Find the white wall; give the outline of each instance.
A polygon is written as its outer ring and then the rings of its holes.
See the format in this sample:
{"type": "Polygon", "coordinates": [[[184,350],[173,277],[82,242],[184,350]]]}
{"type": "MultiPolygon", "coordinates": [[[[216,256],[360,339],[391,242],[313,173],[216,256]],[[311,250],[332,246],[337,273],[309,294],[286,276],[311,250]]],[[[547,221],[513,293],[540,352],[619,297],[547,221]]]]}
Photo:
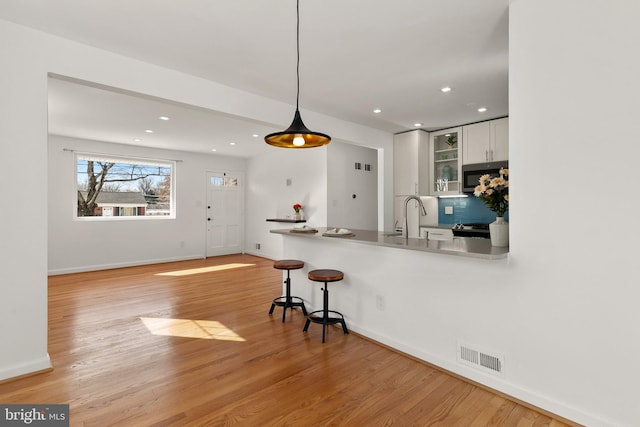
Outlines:
{"type": "MultiPolygon", "coordinates": [[[[348,242],[318,242],[296,237],[285,237],[284,257],[306,256],[308,269],[329,266],[345,270],[346,280],[332,289],[333,305],[347,316],[354,329],[508,394],[588,426],[637,426],[640,415],[637,399],[640,376],[640,309],[640,271],[636,267],[640,229],[626,224],[635,217],[636,204],[633,186],[640,150],[639,92],[640,58],[629,50],[640,38],[640,29],[635,22],[640,13],[640,3],[626,1],[514,0],[510,8],[510,120],[511,248],[508,262],[474,260],[420,253],[400,255],[394,249],[366,247],[348,242]],[[455,347],[458,340],[505,356],[505,377],[496,377],[474,371],[456,361],[455,347]],[[377,312],[375,294],[382,295],[386,305],[384,313],[377,312]]],[[[314,308],[320,305],[319,294],[307,286],[299,286],[294,292],[308,300],[314,308]]],[[[293,283],[304,284],[304,271],[297,271],[293,283]]]]}
{"type": "MultiPolygon", "coordinates": [[[[11,327],[0,328],[0,380],[48,368],[50,364],[47,348],[47,192],[47,88],[47,75],[51,73],[195,106],[284,127],[290,123],[293,106],[254,95],[189,75],[104,51],[0,20],[0,39],[11,43],[0,43],[0,55],[3,65],[0,83],[0,110],[2,121],[0,128],[0,143],[4,159],[10,159],[0,170],[0,176],[5,184],[3,199],[16,209],[0,209],[0,233],[4,242],[0,264],[0,323],[11,327]],[[30,167],[25,174],[25,165],[30,167]]],[[[390,134],[311,112],[303,111],[305,122],[315,129],[322,129],[337,139],[382,146],[390,142],[390,134]]],[[[391,200],[380,209],[392,211],[391,200]]]]}
{"type": "Polygon", "coordinates": [[[328,213],[327,225],[331,227],[337,226],[347,228],[374,230],[378,230],[378,221],[377,150],[367,148],[339,142],[332,142],[328,147],[327,174],[328,213]],[[361,163],[362,170],[355,170],[355,162],[361,163]],[[365,171],[365,164],[371,165],[371,171],[365,171]]]}
{"type": "MultiPolygon", "coordinates": [[[[472,261],[465,269],[469,282],[458,288],[450,281],[440,321],[447,325],[459,304],[454,297],[465,298],[490,315],[486,318],[464,318],[455,322],[456,335],[508,354],[508,390],[527,400],[585,424],[634,426],[640,418],[637,396],[640,353],[639,273],[635,265],[639,230],[625,225],[635,214],[634,184],[636,161],[640,156],[638,111],[638,58],[632,51],[640,35],[636,21],[640,4],[631,1],[513,0],[510,9],[510,109],[511,255],[508,267],[494,266],[494,270],[472,261]],[[607,217],[596,206],[612,207],[607,217]]],[[[6,184],[21,176],[20,185],[5,185],[2,197],[21,209],[0,209],[0,233],[6,242],[0,262],[0,323],[9,327],[0,328],[0,380],[47,367],[47,215],[42,206],[34,206],[34,200],[47,200],[46,72],[51,72],[287,126],[291,116],[291,107],[189,76],[67,41],[0,21],[0,40],[12,40],[0,45],[4,79],[0,79],[1,146],[5,163],[0,176],[6,184]],[[24,161],[29,160],[30,174],[24,174],[24,161]]],[[[340,139],[373,146],[390,146],[391,136],[303,111],[305,122],[340,139]]],[[[255,162],[267,173],[290,165],[266,165],[259,161],[247,163],[248,171],[255,162]]],[[[386,158],[378,164],[390,172],[386,158]]],[[[392,203],[386,206],[392,218],[392,203]]]]}
{"type": "MultiPolygon", "coordinates": [[[[344,198],[353,194],[352,187],[340,189],[350,173],[339,164],[343,154],[347,156],[346,165],[353,168],[352,159],[375,164],[374,171],[366,173],[365,179],[371,180],[371,186],[368,190],[359,180],[356,186],[358,195],[366,205],[382,200],[377,209],[373,205],[371,214],[366,219],[365,228],[374,229],[378,228],[378,222],[394,220],[392,216],[382,219],[378,217],[385,215],[392,201],[392,181],[388,175],[390,169],[387,162],[393,162],[392,155],[383,155],[392,151],[392,136],[389,134],[388,140],[375,149],[334,141],[326,147],[300,150],[278,150],[263,156],[253,157],[247,161],[247,187],[245,195],[246,217],[245,252],[272,259],[283,258],[282,237],[269,232],[273,229],[291,228],[293,224],[272,222],[266,222],[266,218],[291,218],[294,213],[292,206],[295,202],[302,204],[307,225],[318,227],[327,226],[330,220],[342,221],[347,219],[341,216],[331,215],[331,199],[338,197],[344,198]],[[291,185],[287,186],[287,179],[291,179],[291,185]],[[260,249],[256,249],[256,243],[260,243],[260,249]],[[380,180],[386,181],[381,185],[380,180]]],[[[353,227],[357,226],[341,222],[338,226],[353,227]]],[[[350,211],[345,209],[339,214],[347,216],[350,211]]]]}
{"type": "Polygon", "coordinates": [[[247,186],[245,195],[246,235],[246,252],[271,259],[282,258],[282,245],[280,236],[270,233],[270,229],[291,228],[293,224],[287,223],[267,222],[266,218],[292,218],[294,213],[292,206],[296,203],[303,205],[304,216],[309,226],[325,226],[327,221],[327,147],[313,149],[291,150],[284,149],[249,159],[247,163],[247,186]],[[259,250],[254,247],[257,242],[261,245],[259,250]],[[287,185],[287,179],[291,179],[291,185],[287,185]]]}
{"type": "Polygon", "coordinates": [[[636,266],[640,228],[625,226],[636,214],[637,196],[633,193],[640,150],[640,97],[640,56],[631,52],[640,40],[640,3],[622,0],[565,1],[543,0],[515,0],[510,7],[510,170],[511,201],[510,218],[511,263],[517,274],[509,285],[513,296],[507,307],[487,307],[509,311],[503,317],[512,324],[514,339],[512,359],[519,369],[515,380],[532,393],[544,396],[592,417],[581,418],[588,425],[616,425],[637,426],[640,419],[637,388],[640,377],[640,309],[640,272],[636,266]]]}
{"type": "Polygon", "coordinates": [[[153,150],[127,145],[77,139],[51,135],[49,139],[48,166],[48,217],[49,227],[48,264],[49,274],[56,274],[152,263],[205,257],[206,231],[206,171],[245,172],[245,160],[231,157],[163,150],[153,150]],[[177,160],[175,189],[176,195],[176,219],[97,221],[80,221],[72,219],[76,198],[74,185],[75,159],[74,153],[63,149],[115,155],[134,156],[164,160],[177,160]]]}
{"type": "Polygon", "coordinates": [[[0,203],[0,234],[2,242],[0,255],[0,380],[19,375],[48,368],[50,364],[47,348],[47,220],[46,211],[47,189],[45,185],[47,174],[46,139],[47,132],[46,75],[43,71],[45,56],[40,48],[41,40],[40,35],[32,32],[16,32],[15,28],[4,26],[0,20],[0,57],[3,63],[0,84],[0,141],[3,163],[0,169],[0,179],[3,184],[2,199],[0,203]]]}

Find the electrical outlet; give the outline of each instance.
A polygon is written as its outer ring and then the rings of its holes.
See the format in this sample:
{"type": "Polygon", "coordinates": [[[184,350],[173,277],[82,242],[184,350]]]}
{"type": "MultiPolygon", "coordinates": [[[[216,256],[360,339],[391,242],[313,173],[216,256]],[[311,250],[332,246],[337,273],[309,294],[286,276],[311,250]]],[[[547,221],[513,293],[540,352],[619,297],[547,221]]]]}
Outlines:
{"type": "Polygon", "coordinates": [[[453,214],[453,206],[445,206],[444,211],[445,214],[450,215],[448,214],[453,214]]]}
{"type": "Polygon", "coordinates": [[[258,250],[262,249],[261,248],[261,244],[260,243],[256,243],[255,245],[255,249],[258,250]]]}
{"type": "Polygon", "coordinates": [[[376,294],[376,308],[380,311],[384,311],[385,305],[383,296],[378,294],[377,296],[376,294]]]}

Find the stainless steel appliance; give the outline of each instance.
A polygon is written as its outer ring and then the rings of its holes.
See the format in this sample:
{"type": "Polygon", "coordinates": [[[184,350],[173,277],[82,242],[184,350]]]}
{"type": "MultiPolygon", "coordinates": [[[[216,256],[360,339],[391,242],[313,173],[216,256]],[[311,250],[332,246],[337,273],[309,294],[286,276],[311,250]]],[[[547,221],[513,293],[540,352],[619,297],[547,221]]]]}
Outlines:
{"type": "Polygon", "coordinates": [[[508,161],[497,161],[495,162],[490,162],[475,164],[462,165],[462,181],[463,193],[473,193],[475,188],[479,183],[479,178],[486,174],[493,176],[499,176],[500,169],[504,168],[508,168],[508,161]]]}
{"type": "Polygon", "coordinates": [[[483,223],[468,223],[466,224],[457,224],[452,227],[453,236],[466,237],[490,238],[489,224],[483,223]]]}

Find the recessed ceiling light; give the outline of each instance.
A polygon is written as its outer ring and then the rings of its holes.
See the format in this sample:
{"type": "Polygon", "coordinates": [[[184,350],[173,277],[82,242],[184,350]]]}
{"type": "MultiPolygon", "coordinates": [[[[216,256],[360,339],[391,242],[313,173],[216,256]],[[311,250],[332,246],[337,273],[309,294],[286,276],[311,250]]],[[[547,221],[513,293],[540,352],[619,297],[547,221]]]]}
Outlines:
{"type": "Polygon", "coordinates": [[[450,92],[452,90],[451,87],[447,86],[443,87],[442,86],[441,91],[445,93],[447,92],[450,92]]]}
{"type": "Polygon", "coordinates": [[[139,142],[142,140],[138,138],[136,138],[135,137],[134,142],[139,142]]]}
{"type": "Polygon", "coordinates": [[[216,152],[218,150],[214,148],[215,149],[211,149],[212,152],[216,152]]]}
{"type": "Polygon", "coordinates": [[[415,123],[414,124],[415,127],[419,127],[423,125],[422,123],[417,122],[415,123]]]}
{"type": "Polygon", "coordinates": [[[487,111],[487,108],[485,107],[479,107],[477,111],[482,113],[487,111]]]}
{"type": "Polygon", "coordinates": [[[258,136],[260,135],[256,134],[251,135],[255,138],[260,137],[258,136]]]}
{"type": "Polygon", "coordinates": [[[382,112],[382,110],[380,109],[375,109],[372,111],[376,114],[378,114],[382,112]]]}
{"type": "Polygon", "coordinates": [[[147,133],[153,133],[153,130],[148,129],[144,131],[147,133]]]}
{"type": "Polygon", "coordinates": [[[237,144],[234,142],[230,142],[229,145],[234,146],[237,144]]]}
{"type": "Polygon", "coordinates": [[[162,116],[158,117],[159,119],[160,120],[166,121],[170,120],[170,118],[166,116],[162,116]]]}

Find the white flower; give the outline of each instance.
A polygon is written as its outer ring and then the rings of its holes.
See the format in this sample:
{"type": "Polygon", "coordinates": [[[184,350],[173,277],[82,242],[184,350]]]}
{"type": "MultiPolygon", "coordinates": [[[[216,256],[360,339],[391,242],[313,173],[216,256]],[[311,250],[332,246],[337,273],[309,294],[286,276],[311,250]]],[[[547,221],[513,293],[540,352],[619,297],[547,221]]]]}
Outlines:
{"type": "Polygon", "coordinates": [[[500,176],[496,177],[491,177],[488,173],[479,178],[479,184],[474,189],[474,196],[481,200],[491,210],[495,212],[499,216],[504,216],[504,215],[508,209],[509,199],[509,182],[507,178],[508,176],[508,169],[504,168],[500,170],[500,176]]]}

